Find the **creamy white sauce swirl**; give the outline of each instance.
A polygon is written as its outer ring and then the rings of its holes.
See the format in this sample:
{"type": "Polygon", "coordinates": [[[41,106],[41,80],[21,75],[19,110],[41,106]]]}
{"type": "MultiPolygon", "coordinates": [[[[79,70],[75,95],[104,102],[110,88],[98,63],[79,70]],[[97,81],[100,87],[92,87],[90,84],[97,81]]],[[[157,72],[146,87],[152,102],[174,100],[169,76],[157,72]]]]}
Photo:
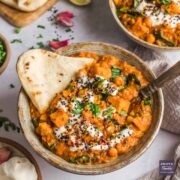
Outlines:
{"type": "MultiPolygon", "coordinates": [[[[149,3],[144,0],[142,0],[137,7],[136,10],[142,14],[142,15],[150,17],[150,18],[152,22],[152,26],[156,26],[164,24],[168,24],[173,28],[175,28],[180,21],[180,14],[171,15],[166,13],[155,5],[151,3],[149,3]]],[[[180,5],[180,1],[178,0],[173,0],[179,7],[180,5]]]]}

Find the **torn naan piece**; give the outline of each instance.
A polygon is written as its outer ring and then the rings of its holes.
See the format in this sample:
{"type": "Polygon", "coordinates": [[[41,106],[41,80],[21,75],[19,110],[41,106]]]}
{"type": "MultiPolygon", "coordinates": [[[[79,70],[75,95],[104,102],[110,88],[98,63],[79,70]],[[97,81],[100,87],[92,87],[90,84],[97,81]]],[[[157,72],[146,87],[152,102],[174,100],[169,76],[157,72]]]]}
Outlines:
{"type": "Polygon", "coordinates": [[[46,111],[56,94],[60,92],[66,88],[79,70],[83,68],[87,65],[93,62],[93,59],[87,58],[83,58],[65,57],[45,50],[37,49],[28,51],[20,56],[17,65],[17,72],[22,85],[24,89],[34,105],[40,113],[44,113],[46,111]]]}
{"type": "Polygon", "coordinates": [[[48,0],[0,0],[0,2],[1,2],[16,9],[23,11],[29,12],[37,10],[39,8],[45,4],[48,0]]]}

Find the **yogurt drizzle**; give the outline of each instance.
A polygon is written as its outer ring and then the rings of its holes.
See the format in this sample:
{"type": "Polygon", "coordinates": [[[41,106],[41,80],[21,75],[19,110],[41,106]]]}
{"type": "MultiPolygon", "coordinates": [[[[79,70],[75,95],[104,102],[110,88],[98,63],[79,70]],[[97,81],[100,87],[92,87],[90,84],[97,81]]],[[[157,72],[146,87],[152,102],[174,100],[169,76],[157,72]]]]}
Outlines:
{"type": "MultiPolygon", "coordinates": [[[[60,128],[56,128],[54,132],[56,136],[59,140],[67,141],[69,139],[73,142],[73,146],[71,146],[69,150],[74,151],[91,149],[94,150],[106,150],[114,146],[119,143],[125,138],[131,135],[133,132],[131,129],[127,128],[118,133],[114,134],[113,137],[115,138],[108,140],[104,141],[103,138],[103,132],[99,130],[96,126],[92,124],[88,121],[83,120],[81,113],[77,115],[72,113],[71,112],[68,108],[68,103],[71,103],[73,108],[76,108],[76,102],[80,103],[87,102],[93,103],[94,101],[94,94],[93,90],[89,90],[88,94],[83,98],[77,98],[74,100],[76,101],[66,102],[68,101],[66,99],[62,98],[60,100],[57,104],[56,108],[61,109],[61,108],[66,111],[70,112],[70,117],[67,125],[60,128]],[[97,141],[92,144],[88,144],[82,141],[81,137],[83,133],[87,132],[92,138],[97,139],[95,140],[97,141]],[[74,130],[78,130],[78,134],[76,131],[74,130]]],[[[106,88],[107,93],[113,96],[117,95],[118,91],[118,88],[115,88],[111,82],[106,80],[102,77],[98,76],[94,78],[90,78],[86,76],[85,76],[75,82],[77,82],[78,89],[79,88],[85,88],[89,86],[93,89],[93,83],[98,81],[101,80],[101,86],[103,87],[103,91],[106,88]]],[[[106,109],[102,109],[98,117],[102,119],[102,120],[106,118],[106,111],[110,108],[112,109],[112,113],[116,113],[116,109],[113,107],[109,107],[106,109]]]]}
{"type": "MultiPolygon", "coordinates": [[[[155,5],[151,3],[149,3],[144,0],[142,0],[136,8],[137,12],[140,12],[142,15],[150,17],[150,18],[152,21],[152,26],[157,26],[163,24],[168,24],[173,28],[175,28],[180,21],[180,16],[179,14],[171,15],[164,12],[166,11],[162,10],[155,5]]],[[[180,1],[178,0],[173,0],[179,7],[180,5],[180,1]]]]}

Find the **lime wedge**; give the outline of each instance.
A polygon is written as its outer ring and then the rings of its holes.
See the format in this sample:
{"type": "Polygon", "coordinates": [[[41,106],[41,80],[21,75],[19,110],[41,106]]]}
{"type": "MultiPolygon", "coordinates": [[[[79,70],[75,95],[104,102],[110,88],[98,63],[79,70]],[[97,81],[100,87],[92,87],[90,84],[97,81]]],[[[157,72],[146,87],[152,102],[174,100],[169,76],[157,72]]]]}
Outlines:
{"type": "Polygon", "coordinates": [[[81,6],[87,5],[91,3],[93,1],[91,0],[70,0],[70,2],[76,5],[81,6]]]}

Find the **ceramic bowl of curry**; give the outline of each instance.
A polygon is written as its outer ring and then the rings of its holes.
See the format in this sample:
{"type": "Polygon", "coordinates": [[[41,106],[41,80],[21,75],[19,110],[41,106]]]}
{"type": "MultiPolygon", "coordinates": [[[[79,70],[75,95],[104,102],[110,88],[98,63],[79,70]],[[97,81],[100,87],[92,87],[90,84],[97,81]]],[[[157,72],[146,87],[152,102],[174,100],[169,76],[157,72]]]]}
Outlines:
{"type": "Polygon", "coordinates": [[[138,89],[146,85],[156,77],[146,64],[137,56],[126,50],[114,45],[102,43],[80,43],[71,45],[60,49],[57,53],[64,56],[86,57],[94,59],[93,63],[78,72],[76,79],[71,82],[68,87],[57,95],[52,102],[46,114],[39,115],[22,88],[20,92],[18,106],[19,121],[23,132],[28,142],[38,154],[51,164],[58,168],[72,173],[90,175],[105,174],[117,170],[126,166],[134,161],[142,155],[150,146],[157,135],[162,122],[164,105],[162,90],[160,89],[151,97],[143,100],[139,106],[129,110],[132,99],[138,95],[138,89]],[[71,115],[67,118],[67,112],[71,115]],[[51,122],[46,121],[47,117],[51,122]]]}
{"type": "Polygon", "coordinates": [[[125,1],[117,0],[109,0],[109,5],[114,18],[119,26],[124,31],[127,36],[139,44],[148,48],[155,50],[164,50],[169,51],[176,50],[174,51],[180,50],[180,41],[179,36],[180,30],[179,32],[180,25],[179,4],[175,1],[158,1],[154,0],[150,1],[142,0],[125,1]]]}

